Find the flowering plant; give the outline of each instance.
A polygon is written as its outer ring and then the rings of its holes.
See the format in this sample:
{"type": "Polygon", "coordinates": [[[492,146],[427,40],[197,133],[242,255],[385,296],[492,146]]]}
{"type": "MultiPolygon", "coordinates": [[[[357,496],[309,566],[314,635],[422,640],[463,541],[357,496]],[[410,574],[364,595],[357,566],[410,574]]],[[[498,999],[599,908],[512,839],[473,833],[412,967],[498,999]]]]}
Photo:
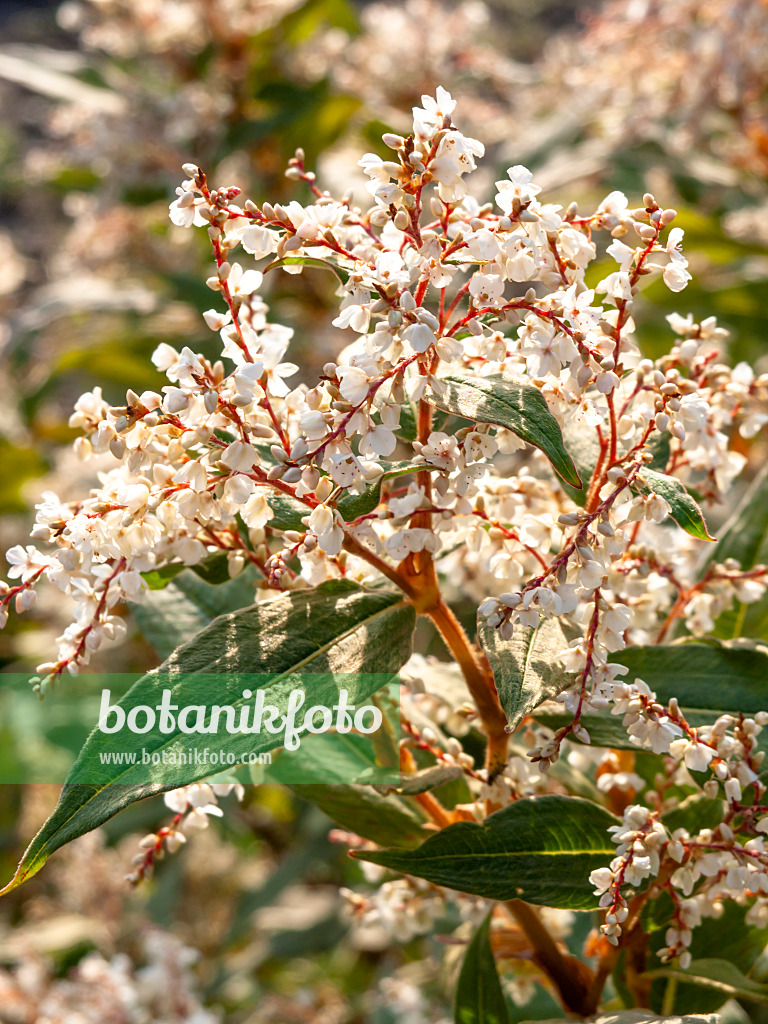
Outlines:
{"type": "MultiPolygon", "coordinates": [[[[748,605],[764,609],[768,478],[763,471],[714,542],[702,511],[727,501],[747,458],[739,452],[767,420],[768,378],[720,362],[718,344],[727,334],[713,322],[670,316],[674,345],[656,363],[640,356],[632,314],[642,279],[657,274],[677,293],[690,278],[674,213],[647,194],[637,209],[614,191],[591,213],[544,203],[526,167],[511,166],[492,203],[479,204],[467,187],[484,146],[454,127],[452,96],[440,89],[415,109],[412,135],[382,137],[394,158],[362,157],[371,200],[365,209],[321,191],[298,151],[287,172],[313,194],[309,204],[240,203],[237,187],[212,188],[202,170],[191,164],[170,210],[173,224],[207,230],[216,267],[207,284],[220,300],[204,319],[221,340],[221,360],[161,343],[153,359],[170,383],[111,408],[97,388],[76,403],[77,455],[108,460],[91,495],[70,503],[49,492],[38,506],[33,545],[8,551],[12,584],[2,586],[2,608],[30,609],[39,583],[47,579],[73,602],[74,616],[54,659],[39,665],[32,683],[41,696],[125,628],[119,602],[148,606],[165,671],[288,674],[299,669],[353,673],[403,672],[399,785],[375,788],[352,785],[316,793],[375,882],[382,868],[404,875],[368,895],[346,893],[354,920],[384,922],[399,939],[430,929],[448,899],[479,926],[466,952],[457,987],[457,1019],[509,1020],[495,960],[509,966],[511,996],[525,1003],[535,980],[551,988],[568,1012],[590,1017],[605,1005],[609,978],[618,1004],[670,1011],[716,1009],[728,994],[766,1001],[768,988],[746,975],[768,939],[768,815],[762,771],[763,686],[768,653],[759,641],[736,640],[748,605]],[[314,386],[287,384],[300,368],[285,359],[292,331],[270,321],[259,291],[266,275],[320,270],[338,278],[340,352],[314,386]],[[177,577],[186,567],[222,589],[214,612],[179,622],[177,577]],[[460,671],[410,652],[416,616],[432,620],[460,671]],[[578,959],[565,950],[577,911],[600,911],[578,959]],[[453,609],[458,594],[478,605],[476,645],[453,609]]],[[[66,785],[58,806],[28,850],[9,889],[36,872],[51,852],[137,800],[164,790],[173,822],[143,842],[133,880],[184,840],[184,827],[204,827],[233,782],[206,784],[202,768],[182,789],[161,771],[145,782],[124,772],[119,787],[66,785]]]]}

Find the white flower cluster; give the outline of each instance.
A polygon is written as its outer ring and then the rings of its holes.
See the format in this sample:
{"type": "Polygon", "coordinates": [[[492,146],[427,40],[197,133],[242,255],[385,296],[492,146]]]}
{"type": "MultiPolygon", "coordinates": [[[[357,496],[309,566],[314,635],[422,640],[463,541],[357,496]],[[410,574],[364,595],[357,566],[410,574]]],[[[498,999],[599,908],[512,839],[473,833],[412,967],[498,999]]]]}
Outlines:
{"type": "MultiPolygon", "coordinates": [[[[39,665],[41,691],[64,671],[77,672],[99,645],[124,629],[114,604],[140,598],[143,572],[169,563],[197,564],[214,551],[226,551],[232,575],[251,562],[273,587],[305,585],[348,571],[359,578],[423,555],[457,566],[455,551],[463,541],[469,556],[460,572],[473,590],[525,585],[481,606],[492,622],[537,621],[540,614],[563,614],[584,625],[586,637],[571,658],[598,670],[604,653],[649,633],[678,589],[691,590],[692,548],[653,527],[670,511],[663,497],[631,490],[656,440],[670,449],[666,466],[716,500],[744,461],[727,448],[734,420],[749,437],[764,420],[766,380],[713,361],[712,325],[672,322],[683,338],[658,365],[641,359],[633,340],[631,308],[640,279],[659,270],[674,291],[688,279],[677,229],[661,238],[675,211],[661,209],[650,194],[636,210],[614,192],[589,217],[542,202],[528,170],[515,165],[497,186],[496,207],[478,204],[466,187],[483,147],[453,127],[454,100],[441,89],[415,110],[412,136],[384,136],[396,158],[363,157],[374,206],[359,209],[318,190],[299,153],[290,170],[317,193],[311,205],[236,204],[238,189],[211,190],[202,172],[191,165],[170,211],[174,224],[206,226],[217,266],[208,284],[223,302],[204,319],[221,338],[222,362],[161,343],[153,359],[170,381],[160,392],[127,393],[125,407],[108,407],[98,388],[80,398],[71,423],[85,431],[75,446],[80,457],[111,451],[117,467],[102,474],[100,487],[82,502],[62,504],[52,492],[40,503],[33,538],[44,545],[10,550],[11,576],[21,583],[3,590],[2,607],[30,608],[39,578],[50,580],[74,601],[74,622],[60,638],[57,660],[39,665]],[[430,416],[422,416],[409,458],[418,472],[385,489],[377,510],[345,521],[338,498],[370,488],[395,452],[404,419],[429,386],[439,395],[443,373],[483,376],[502,373],[526,376],[542,393],[565,430],[594,431],[599,456],[585,512],[577,511],[534,453],[534,475],[509,478],[493,469],[494,456],[521,447],[513,433],[481,424],[456,434],[432,429],[430,416]],[[270,323],[260,289],[264,273],[233,259],[237,249],[297,274],[312,260],[332,266],[343,279],[336,327],[355,336],[314,387],[287,384],[298,368],[285,360],[291,329],[270,323]],[[592,290],[583,284],[601,230],[614,236],[609,251],[619,266],[592,290]],[[305,530],[273,531],[271,493],[290,498],[304,513],[305,530]]],[[[744,577],[729,568],[689,594],[683,609],[698,624],[716,611],[729,587],[743,600],[763,593],[761,570],[744,577]]]]}
{"type": "MultiPolygon", "coordinates": [[[[174,225],[206,229],[216,267],[206,283],[220,302],[203,317],[221,342],[221,360],[161,343],[153,360],[169,382],[157,391],[127,392],[125,406],[109,407],[98,388],[80,398],[71,423],[84,431],[75,448],[81,458],[110,453],[115,462],[88,497],[67,504],[49,492],[38,506],[33,545],[8,552],[14,586],[3,584],[0,607],[31,608],[36,584],[46,578],[73,601],[74,621],[59,639],[57,659],[40,665],[35,683],[41,694],[65,672],[77,672],[101,643],[123,630],[117,602],[142,599],[143,573],[170,565],[195,566],[218,553],[234,577],[248,564],[262,577],[262,591],[304,587],[343,575],[359,580],[389,578],[419,607],[419,585],[430,568],[450,580],[446,587],[476,597],[487,622],[507,640],[517,628],[558,616],[579,633],[563,656],[575,684],[560,697],[572,720],[555,734],[537,729],[526,760],[520,752],[490,780],[461,749],[460,735],[474,710],[442,716],[455,735],[445,738],[427,723],[410,722],[411,739],[472,781],[474,803],[463,810],[471,818],[547,785],[531,767],[554,768],[564,739],[590,740],[581,716],[613,705],[636,744],[667,755],[687,771],[712,770],[707,796],[722,785],[730,808],[740,807],[741,786],[762,794],[754,739],[763,721],[724,716],[709,730],[691,728],[673,702],[664,708],[641,680],[625,685],[608,656],[629,644],[662,641],[679,619],[703,633],[731,601],[756,602],[766,591],[766,568],[724,563],[699,572],[703,542],[670,523],[674,488],[695,487],[705,507],[724,498],[746,458],[729,447],[737,431],[746,442],[768,421],[768,377],[721,363],[716,346],[725,333],[712,322],[670,317],[675,343],[655,362],[641,356],[634,334],[635,297],[644,279],[657,274],[676,293],[690,278],[673,212],[647,194],[638,208],[614,191],[590,214],[544,202],[527,168],[515,164],[496,185],[495,202],[480,203],[469,188],[483,145],[455,128],[452,96],[441,88],[414,110],[412,135],[384,135],[392,160],[368,153],[361,160],[371,198],[360,207],[319,190],[299,151],[288,170],[314,197],[308,204],[241,201],[238,188],[212,189],[201,169],[189,164],[170,211],[174,225]],[[555,476],[542,452],[526,449],[516,432],[479,419],[452,431],[450,420],[436,421],[432,405],[446,399],[447,375],[491,385],[497,376],[524,382],[557,420],[567,446],[585,454],[580,504],[555,476]],[[327,268],[337,275],[339,352],[315,384],[290,384],[299,367],[286,359],[292,330],[271,322],[260,290],[269,274],[327,268]],[[603,251],[616,267],[591,288],[585,273],[603,251]]],[[[622,923],[621,884],[653,875],[662,835],[653,818],[632,819],[633,844],[620,854],[622,875],[606,881],[616,928],[622,923]]],[[[169,804],[188,825],[201,824],[217,811],[213,795],[203,786],[169,804]]],[[[179,822],[145,841],[149,860],[181,842],[179,822]]],[[[615,787],[630,791],[638,777],[627,771],[615,787]]]]}
{"type": "MultiPolygon", "coordinates": [[[[618,945],[622,930],[633,925],[647,898],[663,886],[671,897],[674,905],[673,920],[665,935],[666,945],[657,952],[663,963],[676,958],[683,969],[690,966],[692,931],[706,917],[719,918],[722,914],[725,901],[734,900],[744,905],[747,894],[755,898],[746,916],[746,923],[763,926],[768,917],[768,852],[763,834],[755,834],[744,842],[736,837],[732,828],[724,821],[716,829],[704,828],[692,834],[685,828],[678,828],[670,833],[658,819],[658,815],[642,805],[631,805],[624,811],[624,824],[611,828],[618,852],[610,866],[592,871],[590,879],[606,913],[602,931],[613,945],[618,945]],[[621,889],[640,886],[649,879],[657,879],[660,885],[627,899],[621,889]]],[[[758,833],[768,833],[768,809],[758,806],[752,815],[758,833]]]]}
{"type": "Polygon", "coordinates": [[[182,944],[173,934],[153,927],[141,937],[140,954],[146,965],[141,967],[124,954],[116,954],[107,959],[98,951],[89,952],[66,977],[57,977],[53,964],[44,959],[20,954],[18,963],[12,970],[0,969],[0,989],[4,1018],[9,1021],[77,1021],[83,1024],[98,1024],[110,1018],[133,1024],[144,1024],[149,1020],[162,1024],[184,1021],[188,1024],[217,1024],[222,1018],[219,1012],[206,1008],[201,1001],[200,986],[191,969],[199,958],[198,951],[182,944]]]}
{"type": "Polygon", "coordinates": [[[165,852],[174,853],[187,841],[183,829],[203,830],[209,828],[209,817],[223,817],[223,812],[217,802],[217,797],[225,797],[234,791],[238,801],[243,799],[244,789],[240,783],[211,782],[193,784],[166,792],[163,799],[167,807],[175,813],[170,823],[160,828],[157,832],[146,835],[139,844],[142,851],[134,859],[134,869],[126,878],[133,886],[151,875],[156,861],[163,858],[165,852]]]}

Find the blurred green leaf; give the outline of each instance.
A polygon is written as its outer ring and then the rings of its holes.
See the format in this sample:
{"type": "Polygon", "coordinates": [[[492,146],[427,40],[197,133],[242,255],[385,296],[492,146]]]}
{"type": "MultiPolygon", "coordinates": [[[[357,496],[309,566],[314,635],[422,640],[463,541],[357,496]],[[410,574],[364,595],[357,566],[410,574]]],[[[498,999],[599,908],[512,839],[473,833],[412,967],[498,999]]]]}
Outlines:
{"type": "Polygon", "coordinates": [[[462,964],[456,991],[454,1015],[455,1024],[509,1024],[510,1018],[490,942],[489,932],[492,913],[489,913],[477,930],[468,947],[462,964]]]}

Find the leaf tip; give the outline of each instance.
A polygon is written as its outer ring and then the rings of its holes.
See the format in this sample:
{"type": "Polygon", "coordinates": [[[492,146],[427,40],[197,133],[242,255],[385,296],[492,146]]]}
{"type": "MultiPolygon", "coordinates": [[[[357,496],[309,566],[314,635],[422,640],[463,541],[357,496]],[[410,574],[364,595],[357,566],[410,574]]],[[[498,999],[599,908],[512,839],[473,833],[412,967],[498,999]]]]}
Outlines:
{"type": "Polygon", "coordinates": [[[23,860],[11,880],[5,886],[0,889],[0,898],[9,894],[16,889],[35,872],[23,871],[23,860]]]}

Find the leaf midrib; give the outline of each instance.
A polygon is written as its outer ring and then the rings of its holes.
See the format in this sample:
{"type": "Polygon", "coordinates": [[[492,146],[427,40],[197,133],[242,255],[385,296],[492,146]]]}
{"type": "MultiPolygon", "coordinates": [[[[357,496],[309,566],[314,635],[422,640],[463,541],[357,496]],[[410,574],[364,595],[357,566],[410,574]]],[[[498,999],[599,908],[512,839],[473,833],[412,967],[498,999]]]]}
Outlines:
{"type": "MultiPolygon", "coordinates": [[[[125,776],[136,765],[132,765],[110,782],[95,788],[93,794],[83,803],[79,805],[73,813],[60,824],[37,853],[26,871],[19,876],[14,877],[9,885],[14,887],[18,884],[17,878],[21,881],[31,873],[31,869],[38,863],[42,854],[56,836],[70,823],[73,818],[87,807],[94,799],[111,786],[120,784],[119,780],[125,776]]],[[[275,678],[279,679],[295,671],[314,657],[339,643],[362,626],[373,621],[379,616],[405,605],[406,601],[400,601],[380,609],[371,616],[361,620],[344,632],[336,637],[333,642],[322,645],[311,655],[299,662],[297,666],[283,672],[275,678]]],[[[154,749],[162,750],[166,745],[165,743],[154,749]]],[[[367,595],[352,595],[364,599],[367,595]]],[[[203,674],[201,670],[193,674],[203,674]]],[[[156,792],[163,792],[162,788],[156,792]]]]}

